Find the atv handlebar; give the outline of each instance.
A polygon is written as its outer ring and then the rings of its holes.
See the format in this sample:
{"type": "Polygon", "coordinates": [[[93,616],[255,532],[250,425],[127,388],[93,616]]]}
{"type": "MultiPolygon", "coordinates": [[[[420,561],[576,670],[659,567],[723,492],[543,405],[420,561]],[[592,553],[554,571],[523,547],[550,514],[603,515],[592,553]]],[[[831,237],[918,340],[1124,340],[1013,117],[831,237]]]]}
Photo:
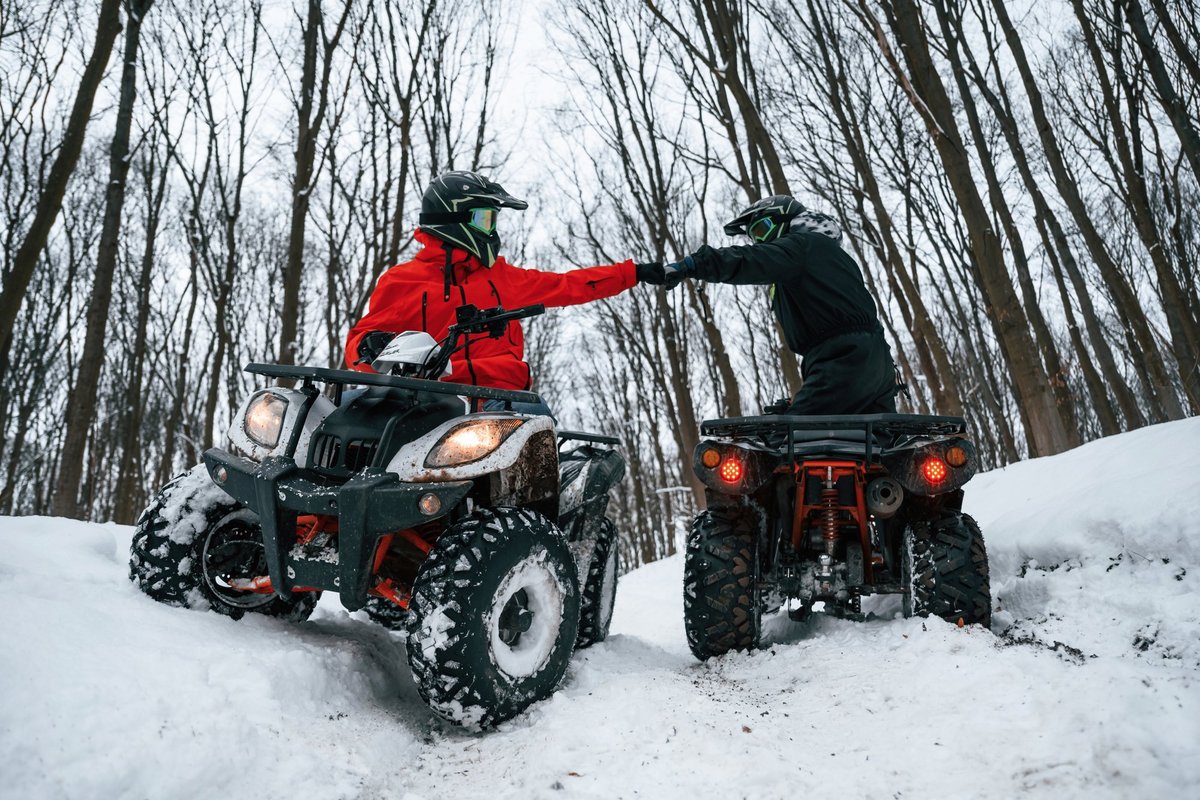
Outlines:
{"type": "Polygon", "coordinates": [[[509,322],[544,314],[546,308],[542,303],[506,311],[502,306],[481,310],[473,305],[460,306],[456,311],[456,324],[449,326],[449,331],[464,334],[488,333],[492,337],[502,336],[509,322]]]}
{"type": "Polygon", "coordinates": [[[511,322],[539,315],[545,312],[545,306],[541,304],[528,306],[507,311],[501,306],[480,311],[476,306],[469,304],[456,308],[456,323],[449,326],[447,335],[432,358],[427,363],[420,375],[436,380],[449,364],[453,354],[464,346],[460,341],[466,339],[473,334],[485,334],[490,338],[498,338],[503,335],[511,322]]]}

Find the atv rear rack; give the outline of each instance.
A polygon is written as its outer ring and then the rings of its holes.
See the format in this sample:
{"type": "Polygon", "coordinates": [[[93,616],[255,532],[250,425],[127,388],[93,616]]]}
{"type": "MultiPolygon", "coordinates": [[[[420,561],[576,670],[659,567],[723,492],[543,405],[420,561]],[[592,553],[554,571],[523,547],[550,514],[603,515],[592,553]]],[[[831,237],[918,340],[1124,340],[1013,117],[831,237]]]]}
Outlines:
{"type": "Polygon", "coordinates": [[[561,430],[556,433],[561,445],[564,441],[578,441],[596,444],[603,444],[615,446],[620,445],[621,441],[618,437],[600,434],[586,432],[566,430],[561,430]]]}
{"type": "Polygon", "coordinates": [[[796,433],[802,432],[804,442],[828,440],[846,445],[862,443],[867,462],[875,461],[886,447],[877,437],[882,437],[893,443],[898,436],[953,436],[967,433],[964,418],[948,416],[898,414],[871,414],[867,415],[814,415],[808,416],[772,415],[706,420],[700,425],[703,436],[756,437],[768,448],[782,450],[785,443],[789,463],[795,464],[796,433]]]}

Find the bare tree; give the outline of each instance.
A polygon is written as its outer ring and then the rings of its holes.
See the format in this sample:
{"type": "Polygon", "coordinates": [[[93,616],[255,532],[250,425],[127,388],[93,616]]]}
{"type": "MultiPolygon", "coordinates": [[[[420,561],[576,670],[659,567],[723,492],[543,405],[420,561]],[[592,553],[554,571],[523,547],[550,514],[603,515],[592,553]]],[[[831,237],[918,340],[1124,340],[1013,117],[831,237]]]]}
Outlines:
{"type": "Polygon", "coordinates": [[[94,100],[105,71],[116,37],[120,30],[119,12],[120,0],[102,0],[97,23],[97,33],[90,57],[84,69],[58,152],[38,199],[33,219],[5,277],[3,289],[0,293],[0,369],[6,360],[11,341],[14,324],[37,264],[61,209],[68,182],[75,168],[82,150],[94,100]]]}
{"type": "Polygon", "coordinates": [[[110,148],[109,178],[106,191],[104,220],[88,309],[86,331],[76,388],[76,399],[69,407],[64,423],[63,466],[58,475],[52,508],[54,515],[75,517],[80,516],[79,491],[89,430],[95,421],[101,368],[104,362],[105,344],[112,294],[113,276],[116,270],[126,184],[130,160],[130,134],[135,100],[139,42],[144,17],[154,0],[128,0],[126,9],[124,53],[115,129],[110,148]]]}
{"type": "Polygon", "coordinates": [[[293,100],[296,111],[297,134],[292,185],[292,203],[286,262],[284,266],[279,361],[283,364],[294,364],[296,357],[300,294],[304,266],[305,232],[318,152],[317,145],[329,106],[331,77],[334,55],[347,25],[352,4],[346,1],[332,23],[332,31],[327,31],[322,0],[308,0],[306,19],[301,27],[303,46],[300,88],[293,100]]]}

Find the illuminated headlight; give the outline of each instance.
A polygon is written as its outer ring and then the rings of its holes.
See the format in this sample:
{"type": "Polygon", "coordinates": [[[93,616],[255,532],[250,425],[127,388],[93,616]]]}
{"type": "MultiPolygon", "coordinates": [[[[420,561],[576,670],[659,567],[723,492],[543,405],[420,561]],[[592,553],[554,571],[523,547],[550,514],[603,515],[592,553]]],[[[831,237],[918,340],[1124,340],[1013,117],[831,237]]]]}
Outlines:
{"type": "Polygon", "coordinates": [[[264,392],[251,402],[247,409],[243,423],[243,427],[248,437],[257,444],[272,450],[278,443],[288,404],[286,400],[270,392],[264,392]]]}
{"type": "Polygon", "coordinates": [[[446,434],[429,453],[425,460],[426,467],[449,467],[462,465],[481,459],[496,450],[524,421],[520,419],[484,419],[467,422],[456,427],[446,434]]]}

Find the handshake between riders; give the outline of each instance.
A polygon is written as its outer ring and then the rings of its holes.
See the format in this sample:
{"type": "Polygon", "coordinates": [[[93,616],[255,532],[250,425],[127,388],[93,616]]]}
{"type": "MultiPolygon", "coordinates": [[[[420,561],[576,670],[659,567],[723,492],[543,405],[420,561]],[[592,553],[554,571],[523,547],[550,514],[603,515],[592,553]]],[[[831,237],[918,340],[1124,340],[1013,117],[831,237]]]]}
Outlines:
{"type": "MultiPolygon", "coordinates": [[[[771,286],[772,306],[790,349],[802,357],[803,384],[787,411],[788,415],[895,413],[896,371],[875,307],[856,262],[840,247],[841,231],[834,219],[808,210],[791,196],[772,196],[752,204],[724,227],[727,234],[749,236],[751,244],[718,248],[706,246],[670,264],[624,262],[557,273],[515,267],[499,255],[498,215],[501,209],[525,210],[529,203],[511,196],[498,184],[472,172],[452,171],[437,177],[425,191],[415,238],[424,246],[411,260],[385,271],[372,294],[367,314],[351,329],[346,342],[346,363],[364,372],[397,332],[424,331],[442,340],[461,306],[516,308],[534,303],[557,308],[612,297],[640,282],[674,288],[686,279],[771,286]]],[[[524,337],[519,321],[512,321],[504,336],[482,339],[454,354],[446,381],[505,389],[531,390],[532,377],[524,356],[524,337]]],[[[513,409],[527,413],[551,414],[545,403],[527,403],[513,409]]]]}

